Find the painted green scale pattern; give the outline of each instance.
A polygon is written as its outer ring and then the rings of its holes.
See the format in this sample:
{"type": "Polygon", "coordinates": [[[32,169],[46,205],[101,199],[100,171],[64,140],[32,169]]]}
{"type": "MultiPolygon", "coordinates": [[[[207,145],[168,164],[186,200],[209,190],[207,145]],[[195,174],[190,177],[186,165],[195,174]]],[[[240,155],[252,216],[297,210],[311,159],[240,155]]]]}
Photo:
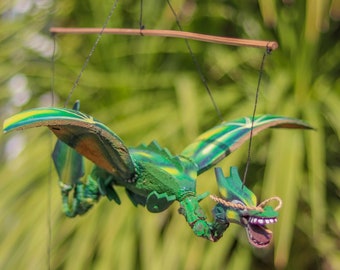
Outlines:
{"type": "MultiPolygon", "coordinates": [[[[191,144],[184,149],[181,155],[191,159],[199,166],[198,175],[212,167],[235,150],[249,138],[252,127],[252,117],[244,117],[230,122],[226,122],[214,127],[201,135],[191,144]]],[[[272,127],[287,127],[302,128],[300,127],[308,128],[308,126],[303,122],[296,119],[271,115],[262,115],[254,118],[253,129],[253,136],[265,129],[272,127]]]]}
{"type": "MultiPolygon", "coordinates": [[[[192,162],[186,159],[174,156],[165,148],[160,147],[157,142],[154,141],[148,145],[142,145],[138,147],[133,148],[129,148],[129,153],[137,168],[139,165],[144,166],[149,163],[149,166],[154,166],[157,170],[162,171],[171,177],[171,181],[176,182],[177,189],[172,192],[177,197],[182,197],[186,193],[190,193],[195,194],[196,186],[197,170],[197,166],[192,162]]],[[[167,183],[162,179],[158,179],[164,185],[174,185],[171,183],[167,183]]]]}
{"type": "Polygon", "coordinates": [[[244,185],[243,185],[242,181],[239,177],[237,167],[230,167],[230,177],[225,177],[223,173],[221,168],[215,168],[216,177],[218,184],[218,188],[221,195],[228,201],[239,201],[248,206],[257,206],[257,199],[255,195],[244,185]]]}
{"type": "Polygon", "coordinates": [[[56,125],[63,121],[72,121],[75,125],[78,120],[80,125],[84,125],[85,122],[91,125],[95,125],[98,129],[104,130],[121,140],[116,134],[111,131],[107,126],[90,116],[79,111],[71,110],[73,109],[47,107],[45,108],[38,108],[21,112],[5,120],[3,130],[5,132],[19,128],[19,130],[23,122],[26,125],[21,129],[26,129],[32,127],[46,126],[43,121],[54,121],[56,125]]]}
{"type": "Polygon", "coordinates": [[[92,117],[78,111],[70,109],[52,108],[38,108],[26,111],[17,114],[5,120],[3,130],[5,132],[36,127],[47,126],[61,140],[70,146],[97,165],[102,168],[118,177],[128,180],[131,178],[134,172],[134,167],[127,148],[119,137],[105,125],[92,117]]]}

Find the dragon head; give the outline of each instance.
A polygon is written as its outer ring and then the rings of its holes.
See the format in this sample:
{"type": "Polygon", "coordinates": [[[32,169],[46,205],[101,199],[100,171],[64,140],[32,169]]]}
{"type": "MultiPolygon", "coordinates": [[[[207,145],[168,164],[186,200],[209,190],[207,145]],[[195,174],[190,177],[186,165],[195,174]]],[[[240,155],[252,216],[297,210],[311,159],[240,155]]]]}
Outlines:
{"type": "Polygon", "coordinates": [[[227,220],[231,222],[236,223],[244,227],[246,230],[249,242],[254,246],[260,248],[266,247],[270,244],[272,237],[272,232],[265,226],[277,222],[278,214],[271,206],[257,207],[257,199],[253,192],[249,190],[246,186],[244,186],[240,178],[236,167],[230,167],[230,177],[224,176],[221,168],[215,168],[215,171],[218,184],[219,190],[223,198],[223,203],[221,199],[219,206],[224,209],[227,220]]]}

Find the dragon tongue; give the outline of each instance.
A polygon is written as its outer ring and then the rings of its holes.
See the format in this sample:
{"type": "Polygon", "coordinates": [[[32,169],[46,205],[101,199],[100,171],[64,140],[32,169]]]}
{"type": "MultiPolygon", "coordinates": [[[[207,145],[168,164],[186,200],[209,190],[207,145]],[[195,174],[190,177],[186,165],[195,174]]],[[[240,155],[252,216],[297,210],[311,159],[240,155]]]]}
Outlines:
{"type": "Polygon", "coordinates": [[[268,246],[269,245],[272,238],[272,232],[264,226],[256,225],[248,223],[247,228],[247,233],[249,241],[252,245],[258,248],[263,248],[268,246]]]}

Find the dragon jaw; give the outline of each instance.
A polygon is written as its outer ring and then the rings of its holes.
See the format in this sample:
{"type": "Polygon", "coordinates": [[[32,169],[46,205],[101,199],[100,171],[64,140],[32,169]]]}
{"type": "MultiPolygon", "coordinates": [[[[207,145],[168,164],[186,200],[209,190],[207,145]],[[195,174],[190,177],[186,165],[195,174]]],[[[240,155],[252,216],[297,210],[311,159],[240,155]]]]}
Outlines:
{"type": "MultiPolygon", "coordinates": [[[[245,228],[247,235],[249,243],[255,247],[260,248],[264,248],[268,246],[271,242],[273,234],[266,226],[277,222],[277,215],[275,211],[271,209],[267,208],[267,213],[265,209],[264,212],[260,212],[251,210],[250,211],[246,210],[237,210],[229,208],[226,212],[227,219],[232,222],[240,225],[245,228]]],[[[236,202],[239,204],[241,202],[236,202]]]]}

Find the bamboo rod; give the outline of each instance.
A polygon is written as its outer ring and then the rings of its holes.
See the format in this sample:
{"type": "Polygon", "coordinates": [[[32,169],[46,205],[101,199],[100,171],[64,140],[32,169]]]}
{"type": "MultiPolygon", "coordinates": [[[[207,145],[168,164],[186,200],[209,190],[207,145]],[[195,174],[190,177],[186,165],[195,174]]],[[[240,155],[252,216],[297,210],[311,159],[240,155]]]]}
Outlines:
{"type": "Polygon", "coordinates": [[[50,33],[75,34],[98,34],[102,32],[104,34],[129,35],[155,36],[170,37],[188,39],[196,40],[205,42],[236,46],[246,46],[255,47],[266,48],[270,50],[274,50],[278,48],[278,43],[275,41],[267,41],[244,39],[232,38],[188,32],[172,30],[161,30],[139,29],[113,28],[73,28],[54,27],[50,28],[50,33]]]}

